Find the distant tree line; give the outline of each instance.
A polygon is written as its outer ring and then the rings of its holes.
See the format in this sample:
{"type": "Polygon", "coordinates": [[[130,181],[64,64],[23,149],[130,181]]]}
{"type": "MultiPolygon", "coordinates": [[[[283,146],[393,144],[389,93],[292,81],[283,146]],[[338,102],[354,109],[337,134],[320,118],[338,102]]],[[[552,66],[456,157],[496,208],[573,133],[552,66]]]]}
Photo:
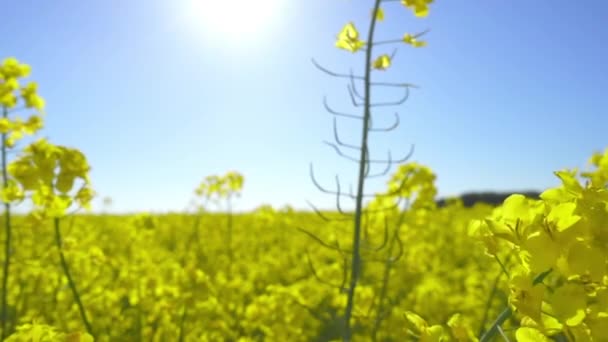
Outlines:
{"type": "MultiPolygon", "coordinates": [[[[523,192],[477,192],[465,193],[456,197],[461,199],[465,207],[471,207],[477,203],[484,203],[492,205],[498,205],[502,204],[504,200],[508,197],[513,194],[521,194],[529,198],[538,199],[541,192],[535,191],[525,191],[523,192]]],[[[448,198],[441,198],[437,200],[438,207],[442,207],[446,205],[448,198]]]]}

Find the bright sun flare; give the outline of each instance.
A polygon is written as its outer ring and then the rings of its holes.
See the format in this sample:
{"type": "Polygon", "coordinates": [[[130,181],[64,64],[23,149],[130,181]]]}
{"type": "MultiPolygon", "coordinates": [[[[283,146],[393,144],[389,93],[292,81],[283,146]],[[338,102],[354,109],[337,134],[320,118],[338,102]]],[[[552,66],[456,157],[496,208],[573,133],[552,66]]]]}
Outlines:
{"type": "Polygon", "coordinates": [[[279,5],[285,1],[281,0],[189,0],[190,5],[188,6],[186,15],[191,24],[198,30],[202,30],[205,36],[210,36],[218,40],[228,42],[233,42],[237,39],[244,41],[255,40],[257,35],[261,35],[266,30],[272,26],[273,22],[279,14],[279,5]]]}

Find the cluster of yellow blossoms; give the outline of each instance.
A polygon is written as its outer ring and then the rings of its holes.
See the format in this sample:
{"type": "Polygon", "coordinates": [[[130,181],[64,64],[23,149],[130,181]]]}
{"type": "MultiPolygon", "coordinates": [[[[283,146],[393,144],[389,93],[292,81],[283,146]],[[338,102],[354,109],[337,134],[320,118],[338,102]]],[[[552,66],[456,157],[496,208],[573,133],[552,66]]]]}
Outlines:
{"type": "Polygon", "coordinates": [[[195,193],[197,196],[211,199],[215,198],[217,199],[230,197],[234,195],[239,195],[243,187],[244,179],[240,173],[233,171],[231,171],[222,176],[213,175],[207,176],[201,184],[195,189],[195,193]]]}
{"type": "Polygon", "coordinates": [[[12,206],[30,200],[30,205],[26,223],[28,226],[41,227],[50,218],[56,219],[56,243],[60,251],[63,269],[67,273],[68,269],[65,263],[59,228],[59,219],[66,216],[73,205],[88,208],[94,194],[88,178],[90,167],[84,154],[76,149],[52,144],[45,139],[38,139],[21,148],[16,145],[27,135],[34,135],[43,128],[43,113],[45,102],[37,93],[38,87],[36,82],[30,82],[22,86],[23,80],[29,76],[31,68],[14,58],[7,58],[0,65],[0,126],[2,163],[1,167],[2,185],[0,197],[3,203],[4,213],[5,259],[3,265],[2,314],[7,316],[2,325],[2,336],[6,337],[10,331],[17,330],[7,341],[66,341],[89,341],[90,335],[76,333],[67,335],[56,331],[51,327],[44,324],[25,324],[15,327],[16,321],[8,316],[13,304],[17,286],[13,280],[20,275],[9,272],[11,265],[16,262],[11,258],[15,251],[13,234],[22,234],[21,230],[13,231],[15,221],[10,219],[12,206]],[[29,111],[33,113],[24,120],[16,114],[29,111]]]}
{"type": "Polygon", "coordinates": [[[608,228],[608,149],[606,153],[595,153],[589,162],[597,168],[593,171],[580,173],[576,170],[563,170],[555,173],[563,185],[542,192],[540,200],[527,199],[520,195],[512,195],[486,219],[471,223],[471,234],[483,241],[488,254],[500,260],[513,260],[503,266],[510,279],[509,303],[514,313],[518,315],[521,325],[518,335],[545,336],[561,335],[577,341],[608,341],[608,228]],[[584,186],[577,176],[587,180],[584,186]]]}
{"type": "Polygon", "coordinates": [[[5,143],[8,148],[12,147],[26,134],[33,135],[44,126],[40,111],[44,109],[45,102],[37,93],[37,83],[31,81],[22,87],[20,84],[21,79],[29,76],[30,72],[30,66],[20,63],[14,58],[7,58],[0,65],[0,106],[4,110],[0,119],[0,133],[7,135],[5,143]],[[8,115],[10,110],[15,109],[19,102],[20,98],[23,103],[23,109],[32,109],[38,112],[29,116],[25,121],[18,116],[11,120],[8,115]]]}
{"type": "MultiPolygon", "coordinates": [[[[89,203],[93,196],[93,192],[89,184],[88,173],[90,168],[85,156],[79,150],[62,146],[56,146],[44,139],[40,139],[25,147],[20,155],[5,166],[11,178],[7,179],[1,194],[2,200],[6,203],[23,201],[29,193],[36,208],[31,215],[40,219],[44,217],[60,217],[64,215],[74,200],[81,206],[88,207],[89,203]],[[79,178],[84,183],[73,197],[68,194],[74,187],[75,183],[79,178]]],[[[37,84],[33,81],[20,88],[21,79],[29,76],[31,68],[27,65],[20,62],[14,58],[6,58],[0,66],[0,104],[3,110],[3,116],[0,120],[0,131],[5,137],[4,143],[7,148],[13,147],[22,138],[24,133],[32,135],[44,127],[41,115],[45,102],[37,93],[37,84]],[[11,118],[9,114],[14,110],[28,110],[29,108],[37,111],[25,121],[18,117],[11,118]],[[23,103],[23,108],[16,108],[20,98],[23,103]]]]}

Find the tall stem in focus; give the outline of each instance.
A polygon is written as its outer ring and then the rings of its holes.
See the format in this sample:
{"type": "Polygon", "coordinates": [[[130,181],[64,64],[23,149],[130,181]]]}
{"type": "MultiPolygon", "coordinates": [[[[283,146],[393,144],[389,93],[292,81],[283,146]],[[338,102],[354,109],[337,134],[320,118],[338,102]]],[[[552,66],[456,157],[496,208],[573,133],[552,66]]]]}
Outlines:
{"type": "Polygon", "coordinates": [[[354,305],[354,296],[361,268],[361,257],[360,253],[362,208],[365,178],[365,173],[367,166],[368,136],[371,112],[370,105],[372,57],[373,37],[377,18],[376,14],[380,4],[380,0],[375,0],[372,18],[368,34],[365,65],[364,114],[362,132],[362,138],[356,199],[356,204],[354,222],[353,240],[352,263],[350,282],[348,290],[347,304],[345,310],[344,321],[345,327],[343,339],[344,342],[351,342],[352,334],[350,322],[354,305]]]}

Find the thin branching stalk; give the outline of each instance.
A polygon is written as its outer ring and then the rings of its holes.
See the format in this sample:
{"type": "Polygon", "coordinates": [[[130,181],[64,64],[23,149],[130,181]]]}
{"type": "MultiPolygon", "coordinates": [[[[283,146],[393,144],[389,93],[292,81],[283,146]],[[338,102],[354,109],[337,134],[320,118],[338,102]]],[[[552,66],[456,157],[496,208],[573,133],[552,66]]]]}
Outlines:
{"type": "MultiPolygon", "coordinates": [[[[3,267],[2,296],[2,327],[1,340],[3,341],[8,335],[7,327],[8,315],[8,285],[10,266],[12,232],[11,229],[11,207],[9,202],[4,202],[5,232],[5,253],[3,267]]],[[[7,133],[2,133],[2,172],[3,188],[7,189],[8,185],[7,158],[7,133]]],[[[3,111],[2,115],[4,119],[8,117],[8,111],[6,107],[3,107],[3,111]]]]}
{"type": "Polygon", "coordinates": [[[384,310],[384,305],[386,301],[388,293],[388,288],[390,280],[390,273],[394,265],[395,261],[392,256],[395,246],[398,242],[400,230],[404,220],[407,208],[403,208],[401,212],[392,238],[387,253],[387,258],[384,265],[383,277],[381,290],[378,302],[378,306],[377,313],[372,331],[372,340],[377,342],[377,334],[385,317],[384,310]]]}
{"type": "Polygon", "coordinates": [[[66,277],[68,281],[69,286],[71,290],[80,312],[81,318],[85,326],[87,331],[90,335],[94,337],[93,329],[91,324],[87,317],[85,309],[70,272],[69,267],[65,258],[62,246],[62,239],[60,227],[60,221],[59,217],[54,219],[55,237],[56,247],[57,247],[59,254],[61,266],[66,277]]]}
{"type": "Polygon", "coordinates": [[[364,187],[368,157],[367,152],[369,127],[371,112],[370,106],[372,55],[373,40],[377,16],[377,13],[381,0],[375,0],[372,18],[368,34],[365,65],[364,111],[361,150],[359,164],[359,171],[357,189],[353,237],[353,243],[352,264],[350,281],[344,319],[345,326],[343,340],[345,342],[350,342],[352,337],[351,325],[350,322],[354,305],[354,297],[361,267],[361,256],[360,252],[361,236],[361,223],[363,199],[364,187]]]}

